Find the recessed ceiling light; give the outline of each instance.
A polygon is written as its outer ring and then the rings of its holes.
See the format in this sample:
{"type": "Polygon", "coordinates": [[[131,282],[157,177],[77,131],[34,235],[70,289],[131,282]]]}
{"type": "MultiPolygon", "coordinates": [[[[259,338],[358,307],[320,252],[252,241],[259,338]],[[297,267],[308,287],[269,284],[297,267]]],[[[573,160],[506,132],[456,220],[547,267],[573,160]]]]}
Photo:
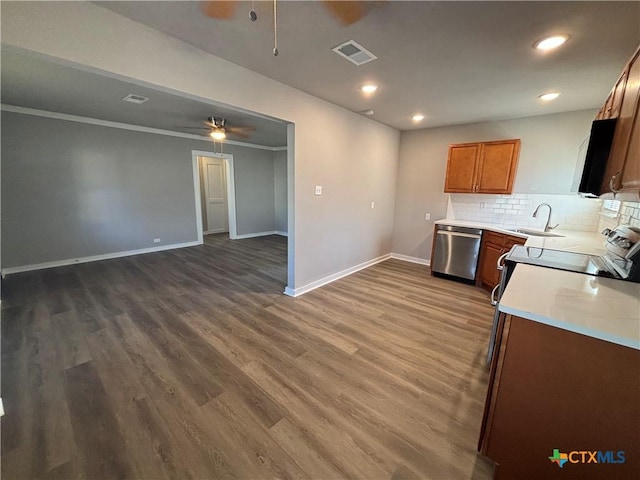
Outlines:
{"type": "Polygon", "coordinates": [[[415,122],[419,122],[421,121],[426,117],[422,114],[415,114],[412,116],[412,120],[415,122]]]}
{"type": "Polygon", "coordinates": [[[365,84],[360,87],[360,90],[364,93],[373,93],[378,90],[378,85],[374,84],[365,84]]]}
{"type": "Polygon", "coordinates": [[[560,96],[560,92],[549,92],[544,94],[540,94],[538,98],[544,101],[550,101],[554,100],[560,96]]]}
{"type": "Polygon", "coordinates": [[[556,48],[560,46],[565,43],[569,39],[568,35],[553,35],[555,36],[548,37],[540,40],[533,44],[535,49],[546,51],[551,50],[556,48]]]}

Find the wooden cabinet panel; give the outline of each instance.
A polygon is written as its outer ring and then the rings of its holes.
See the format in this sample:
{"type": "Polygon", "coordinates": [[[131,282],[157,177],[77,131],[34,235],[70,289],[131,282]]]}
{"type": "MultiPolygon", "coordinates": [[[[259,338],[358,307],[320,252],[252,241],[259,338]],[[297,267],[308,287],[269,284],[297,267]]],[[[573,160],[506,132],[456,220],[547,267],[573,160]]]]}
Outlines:
{"type": "Polygon", "coordinates": [[[520,139],[468,144],[458,144],[450,145],[447,166],[444,191],[451,193],[498,193],[507,194],[511,193],[519,156],[520,139]]]}
{"type": "Polygon", "coordinates": [[[640,193],[640,113],[637,108],[632,132],[622,176],[622,191],[633,190],[640,193]]]}
{"type": "Polygon", "coordinates": [[[484,240],[488,243],[494,244],[495,246],[504,247],[506,238],[506,236],[502,234],[494,232],[488,231],[484,231],[483,236],[484,240]]]}
{"type": "Polygon", "coordinates": [[[480,441],[480,450],[499,465],[493,477],[498,480],[526,478],[601,479],[640,478],[640,445],[638,441],[640,392],[640,351],[522,318],[507,316],[492,368],[480,441]],[[562,470],[548,459],[555,447],[566,453],[573,450],[608,451],[625,451],[625,463],[593,464],[573,461],[562,470]]]}
{"type": "Polygon", "coordinates": [[[626,87],[628,75],[628,65],[627,67],[619,79],[610,95],[614,98],[609,102],[605,102],[605,110],[608,106],[609,109],[608,116],[603,118],[617,118],[620,113],[620,109],[622,102],[622,98],[626,87]]]}
{"type": "Polygon", "coordinates": [[[478,187],[477,191],[483,193],[506,194],[511,192],[517,166],[520,140],[508,140],[510,141],[482,143],[476,183],[478,187]]]}
{"type": "Polygon", "coordinates": [[[523,245],[526,243],[526,239],[524,238],[512,236],[507,236],[505,240],[505,251],[510,251],[513,246],[516,245],[523,245]]]}
{"type": "Polygon", "coordinates": [[[497,261],[504,251],[502,247],[489,243],[485,243],[483,251],[483,259],[480,272],[482,284],[488,288],[492,288],[500,282],[500,272],[497,268],[497,261]]]}
{"type": "Polygon", "coordinates": [[[453,145],[449,147],[449,153],[445,183],[445,192],[472,192],[474,188],[475,182],[476,166],[480,148],[480,144],[462,144],[458,145],[453,145]]]}
{"type": "MultiPolygon", "coordinates": [[[[640,91],[640,61],[637,59],[640,54],[640,50],[638,50],[629,65],[628,75],[621,101],[620,111],[617,122],[612,146],[607,165],[606,171],[601,188],[601,192],[612,192],[611,185],[615,191],[621,188],[624,183],[623,176],[623,172],[631,140],[631,135],[634,128],[634,123],[636,116],[640,91]]],[[[640,161],[638,158],[628,160],[634,162],[640,161]]]]}

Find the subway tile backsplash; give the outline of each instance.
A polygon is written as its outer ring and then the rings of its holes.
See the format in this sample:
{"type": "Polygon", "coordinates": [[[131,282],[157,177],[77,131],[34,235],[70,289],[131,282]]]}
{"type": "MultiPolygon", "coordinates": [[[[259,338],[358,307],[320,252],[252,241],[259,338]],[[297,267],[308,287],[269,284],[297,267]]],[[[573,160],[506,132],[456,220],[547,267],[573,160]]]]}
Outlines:
{"type": "Polygon", "coordinates": [[[640,228],[640,202],[623,202],[620,209],[620,223],[625,224],[629,224],[632,226],[640,228]]]}
{"type": "MultiPolygon", "coordinates": [[[[602,201],[598,199],[582,198],[576,195],[517,194],[509,195],[461,194],[450,194],[447,212],[447,218],[452,219],[493,223],[513,227],[524,227],[543,228],[548,215],[547,207],[542,207],[537,219],[532,217],[533,212],[540,203],[549,203],[553,210],[551,221],[552,225],[559,224],[559,228],[565,230],[588,231],[597,231],[602,201]]],[[[640,214],[634,207],[635,214],[640,214]]]]}

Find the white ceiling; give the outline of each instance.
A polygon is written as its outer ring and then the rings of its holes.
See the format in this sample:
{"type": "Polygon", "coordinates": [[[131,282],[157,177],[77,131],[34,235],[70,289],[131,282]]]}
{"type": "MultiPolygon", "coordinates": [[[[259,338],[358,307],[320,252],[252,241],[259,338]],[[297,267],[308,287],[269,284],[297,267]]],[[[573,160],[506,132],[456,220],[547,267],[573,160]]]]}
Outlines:
{"type": "Polygon", "coordinates": [[[106,8],[185,41],[213,54],[353,111],[375,109],[374,119],[402,130],[529,116],[599,107],[628,59],[640,42],[640,2],[508,2],[458,1],[436,2],[373,1],[365,18],[348,27],[342,26],[328,14],[321,2],[278,0],[279,56],[273,57],[272,2],[257,2],[258,22],[249,21],[250,2],[239,2],[235,18],[227,21],[214,20],[202,15],[199,2],[99,2],[106,8]],[[357,67],[332,52],[331,48],[352,38],[379,57],[376,61],[357,67]],[[572,37],[562,49],[542,54],[531,47],[536,40],[553,33],[567,33],[572,37]],[[378,83],[381,87],[374,96],[367,98],[358,92],[358,86],[367,81],[378,83]],[[563,93],[556,101],[546,104],[537,99],[538,94],[557,89],[563,93]],[[411,123],[410,115],[420,110],[428,117],[420,124],[411,123]]]}
{"type": "Polygon", "coordinates": [[[252,125],[257,129],[250,134],[249,140],[228,136],[229,140],[271,147],[287,146],[286,123],[239,111],[209,102],[187,98],[181,94],[176,94],[59,64],[10,48],[3,48],[1,59],[1,82],[0,96],[2,103],[35,109],[148,127],[203,136],[208,141],[208,130],[200,130],[187,127],[201,127],[208,116],[224,117],[230,125],[252,125]],[[148,101],[139,105],[123,102],[122,98],[131,93],[148,97],[148,101]]]}

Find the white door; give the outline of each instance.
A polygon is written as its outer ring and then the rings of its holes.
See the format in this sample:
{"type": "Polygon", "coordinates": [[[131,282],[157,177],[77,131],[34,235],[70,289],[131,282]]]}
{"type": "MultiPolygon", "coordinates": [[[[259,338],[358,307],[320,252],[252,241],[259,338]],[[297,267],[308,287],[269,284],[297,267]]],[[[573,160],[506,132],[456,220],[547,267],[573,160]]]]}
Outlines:
{"type": "Polygon", "coordinates": [[[203,186],[205,217],[206,224],[204,233],[208,234],[215,233],[228,232],[228,215],[225,160],[218,158],[200,157],[203,186]]]}

